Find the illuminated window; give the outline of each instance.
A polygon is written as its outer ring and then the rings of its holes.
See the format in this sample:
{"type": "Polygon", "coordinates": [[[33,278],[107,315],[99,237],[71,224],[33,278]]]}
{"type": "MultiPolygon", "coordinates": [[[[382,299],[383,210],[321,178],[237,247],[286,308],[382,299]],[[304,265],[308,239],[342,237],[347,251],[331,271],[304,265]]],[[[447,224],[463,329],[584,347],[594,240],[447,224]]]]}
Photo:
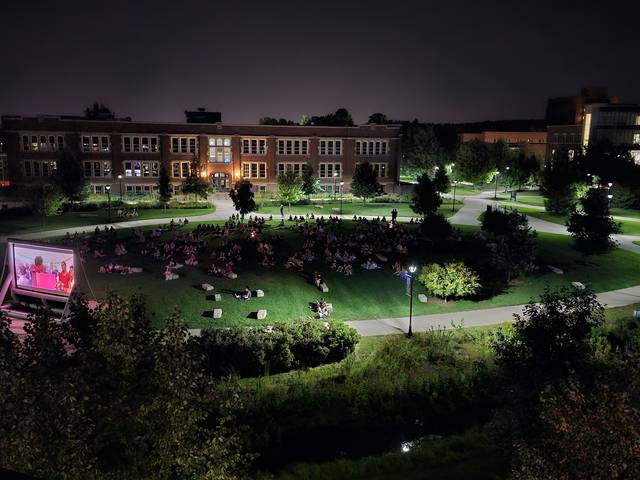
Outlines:
{"type": "Polygon", "coordinates": [[[231,163],[231,138],[227,137],[209,137],[209,163],[231,163]]]}
{"type": "Polygon", "coordinates": [[[341,163],[319,163],[319,178],[340,178],[342,175],[341,163]]]}
{"type": "Polygon", "coordinates": [[[376,176],[380,178],[386,178],[387,176],[387,163],[372,163],[371,166],[372,164],[373,171],[376,176]]]}
{"type": "Polygon", "coordinates": [[[37,134],[34,133],[30,134],[23,134],[21,145],[22,151],[33,151],[54,152],[58,152],[64,150],[65,144],[63,135],[59,134],[37,134]]]}
{"type": "Polygon", "coordinates": [[[583,139],[583,147],[587,147],[589,143],[590,132],[591,122],[591,113],[587,113],[585,116],[584,124],[583,139]]]}
{"type": "Polygon", "coordinates": [[[308,139],[278,139],[277,146],[277,155],[308,155],[308,139]]]}
{"type": "Polygon", "coordinates": [[[242,147],[242,154],[249,155],[266,155],[266,139],[254,138],[243,138],[241,143],[242,147]]]}
{"type": "Polygon", "coordinates": [[[361,156],[375,156],[387,155],[388,151],[388,140],[357,140],[355,146],[355,154],[361,156]]]}
{"type": "Polygon", "coordinates": [[[81,140],[81,147],[83,152],[110,152],[110,139],[108,135],[82,135],[81,140]]]}
{"type": "Polygon", "coordinates": [[[342,140],[319,140],[319,155],[326,156],[324,155],[331,156],[333,155],[338,156],[342,154],[342,140]]]}

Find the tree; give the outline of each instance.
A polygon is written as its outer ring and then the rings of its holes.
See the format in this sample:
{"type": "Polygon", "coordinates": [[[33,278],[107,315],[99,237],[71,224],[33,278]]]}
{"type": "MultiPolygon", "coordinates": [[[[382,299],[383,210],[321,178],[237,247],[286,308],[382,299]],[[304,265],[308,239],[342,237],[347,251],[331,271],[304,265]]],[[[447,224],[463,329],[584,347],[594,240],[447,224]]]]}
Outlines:
{"type": "Polygon", "coordinates": [[[506,274],[508,283],[515,277],[536,269],[536,246],[534,240],[537,234],[529,228],[527,217],[515,211],[509,212],[497,210],[484,212],[482,220],[482,229],[490,238],[489,247],[491,251],[491,264],[498,269],[506,274]]]}
{"type": "Polygon", "coordinates": [[[234,205],[235,210],[239,213],[242,219],[248,213],[255,211],[256,207],[254,199],[254,194],[252,190],[252,184],[246,180],[239,180],[231,190],[230,189],[229,195],[234,205]]]}
{"type": "Polygon", "coordinates": [[[558,215],[564,215],[569,213],[572,209],[576,200],[576,184],[577,178],[575,165],[572,165],[567,152],[560,152],[548,161],[542,171],[541,176],[540,190],[545,198],[545,208],[547,212],[558,215]]]}
{"type": "Polygon", "coordinates": [[[450,297],[463,297],[471,295],[477,292],[480,287],[479,279],[476,273],[461,262],[449,262],[442,265],[435,263],[424,266],[423,265],[419,280],[431,294],[443,298],[446,303],[450,297]]]}
{"type": "Polygon", "coordinates": [[[115,118],[115,114],[107,107],[102,103],[95,102],[92,106],[85,109],[85,118],[92,120],[112,120],[115,118]]]}
{"type": "Polygon", "coordinates": [[[637,407],[640,403],[640,368],[636,357],[617,362],[615,367],[586,382],[572,377],[559,385],[547,387],[541,396],[540,429],[537,435],[524,436],[517,442],[512,476],[513,480],[530,480],[640,478],[640,457],[637,453],[637,440],[640,436],[640,411],[637,407]]]}
{"type": "Polygon", "coordinates": [[[28,187],[28,198],[35,213],[40,216],[45,217],[57,215],[61,212],[65,200],[65,196],[61,192],[57,185],[40,184],[42,185],[33,185],[28,187]]]}
{"type": "Polygon", "coordinates": [[[435,173],[433,181],[436,191],[440,193],[440,194],[444,194],[449,192],[451,187],[451,183],[449,177],[446,172],[444,168],[438,168],[435,173]]]}
{"type": "Polygon", "coordinates": [[[295,122],[292,121],[287,119],[281,118],[277,119],[273,117],[270,117],[266,116],[268,117],[263,117],[259,119],[259,124],[264,125],[295,125],[295,122]]]}
{"type": "Polygon", "coordinates": [[[521,151],[518,155],[511,155],[507,161],[508,171],[506,168],[501,171],[504,178],[508,181],[509,185],[516,185],[519,191],[523,185],[537,182],[540,174],[540,164],[535,155],[525,155],[525,153],[521,151]]]}
{"type": "Polygon", "coordinates": [[[424,217],[435,214],[442,203],[442,199],[436,188],[436,183],[431,179],[427,173],[423,173],[419,178],[417,184],[415,185],[410,206],[413,211],[424,217]]]}
{"type": "Polygon", "coordinates": [[[376,124],[381,125],[393,123],[393,122],[389,120],[385,114],[381,113],[374,113],[369,116],[368,123],[371,124],[376,124]]]}
{"type": "Polygon", "coordinates": [[[352,178],[351,189],[352,194],[363,199],[364,202],[367,198],[371,198],[381,194],[383,190],[383,188],[378,181],[372,165],[368,162],[366,162],[357,164],[352,178]]]}
{"type": "Polygon", "coordinates": [[[459,145],[456,154],[456,166],[454,171],[456,179],[471,182],[475,184],[483,184],[489,182],[493,177],[496,170],[495,157],[491,155],[487,144],[479,140],[473,140],[459,145]]]}
{"type": "Polygon", "coordinates": [[[97,309],[91,313],[93,328],[85,341],[81,341],[70,323],[54,321],[48,311],[42,310],[25,324],[26,338],[19,343],[0,318],[0,338],[2,342],[0,383],[0,465],[43,478],[87,479],[138,478],[142,479],[205,478],[233,479],[241,476],[247,457],[240,452],[240,443],[226,405],[239,402],[237,395],[214,394],[214,383],[203,373],[200,357],[192,354],[185,325],[177,314],[170,314],[163,329],[153,328],[146,314],[143,300],[139,296],[128,300],[112,295],[101,301],[97,309]]]}
{"type": "Polygon", "coordinates": [[[291,170],[277,176],[278,190],[278,196],[280,200],[288,204],[290,209],[291,203],[297,202],[303,195],[303,187],[304,183],[303,178],[291,170]]]}
{"type": "Polygon", "coordinates": [[[200,197],[206,199],[210,186],[201,176],[201,168],[199,160],[194,155],[194,159],[192,160],[189,174],[182,186],[182,192],[185,194],[192,194],[196,197],[200,197]]]}
{"type": "Polygon", "coordinates": [[[313,176],[313,168],[310,166],[306,166],[303,170],[302,179],[303,183],[302,188],[303,193],[309,198],[310,196],[319,192],[320,191],[319,180],[313,176]]]}
{"type": "Polygon", "coordinates": [[[352,117],[348,110],[344,108],[339,108],[333,113],[328,114],[323,116],[312,116],[309,121],[309,125],[326,126],[353,126],[354,124],[352,117]]]}
{"type": "Polygon", "coordinates": [[[416,177],[425,172],[430,172],[438,165],[443,163],[441,160],[443,153],[439,142],[432,127],[423,125],[415,121],[403,127],[402,140],[402,152],[401,167],[403,175],[416,177]]]}
{"type": "Polygon", "coordinates": [[[57,165],[56,172],[53,178],[54,183],[58,186],[60,191],[68,200],[73,202],[82,200],[85,195],[85,189],[86,179],[84,175],[84,171],[78,155],[73,151],[69,149],[65,149],[61,154],[58,160],[57,165]]]}
{"type": "Polygon", "coordinates": [[[170,181],[168,172],[165,163],[161,161],[160,164],[158,183],[158,189],[160,200],[165,208],[167,204],[170,200],[172,195],[170,181]]]}
{"type": "Polygon", "coordinates": [[[595,254],[604,253],[615,246],[616,242],[611,237],[611,235],[620,232],[620,225],[611,218],[605,189],[601,189],[591,188],[581,200],[582,211],[578,211],[574,209],[567,223],[568,230],[575,242],[576,249],[586,254],[595,254]]]}

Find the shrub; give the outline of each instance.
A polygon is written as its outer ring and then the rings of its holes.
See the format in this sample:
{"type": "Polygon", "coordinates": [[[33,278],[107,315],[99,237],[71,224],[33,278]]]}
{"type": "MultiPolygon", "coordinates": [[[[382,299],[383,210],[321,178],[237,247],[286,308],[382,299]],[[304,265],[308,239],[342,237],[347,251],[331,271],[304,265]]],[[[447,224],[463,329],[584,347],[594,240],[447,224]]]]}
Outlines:
{"type": "Polygon", "coordinates": [[[340,322],[331,322],[327,324],[316,321],[304,321],[294,324],[279,324],[268,329],[250,328],[215,329],[204,332],[202,336],[191,341],[196,353],[203,356],[206,372],[215,377],[221,377],[234,372],[243,377],[250,377],[285,372],[294,369],[314,367],[322,364],[340,361],[353,351],[360,338],[355,330],[340,322]]]}
{"type": "Polygon", "coordinates": [[[447,219],[440,214],[433,214],[425,217],[421,225],[422,233],[430,238],[434,242],[445,240],[451,237],[453,233],[453,228],[447,219]]]}
{"type": "Polygon", "coordinates": [[[445,302],[451,297],[464,297],[476,293],[480,286],[477,274],[461,262],[450,262],[443,265],[435,263],[423,267],[418,279],[431,294],[443,298],[445,302]]]}

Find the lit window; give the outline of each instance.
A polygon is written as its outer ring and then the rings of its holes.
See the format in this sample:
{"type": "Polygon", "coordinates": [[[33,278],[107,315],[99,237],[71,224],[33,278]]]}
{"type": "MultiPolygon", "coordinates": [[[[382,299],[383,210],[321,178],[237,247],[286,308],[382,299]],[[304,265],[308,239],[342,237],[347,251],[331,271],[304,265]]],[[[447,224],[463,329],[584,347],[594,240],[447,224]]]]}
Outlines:
{"type": "Polygon", "coordinates": [[[231,138],[219,138],[209,137],[209,163],[231,163],[231,138]]]}
{"type": "Polygon", "coordinates": [[[319,163],[319,178],[333,178],[334,176],[337,178],[341,177],[341,163],[319,163]]]}

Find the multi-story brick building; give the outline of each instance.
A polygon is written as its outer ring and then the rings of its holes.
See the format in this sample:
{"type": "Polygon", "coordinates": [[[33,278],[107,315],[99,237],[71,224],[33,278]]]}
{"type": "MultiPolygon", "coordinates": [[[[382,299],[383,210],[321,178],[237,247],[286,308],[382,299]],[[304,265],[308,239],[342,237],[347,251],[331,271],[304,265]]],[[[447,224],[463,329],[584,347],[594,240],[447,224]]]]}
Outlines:
{"type": "Polygon", "coordinates": [[[76,151],[94,193],[103,193],[106,185],[111,185],[112,193],[123,192],[132,194],[152,192],[156,189],[161,162],[166,165],[174,191],[179,191],[193,164],[194,156],[199,160],[201,177],[209,179],[219,191],[226,191],[240,178],[250,179],[257,191],[276,191],[278,174],[290,170],[300,173],[309,166],[325,191],[332,192],[344,183],[343,189],[348,192],[356,163],[367,162],[372,164],[385,191],[392,192],[398,183],[400,158],[400,127],[392,125],[364,125],[348,127],[252,125],[236,125],[221,123],[168,123],[138,122],[127,119],[93,120],[68,116],[7,116],[2,117],[0,133],[0,181],[15,183],[44,182],[55,172],[57,160],[65,149],[76,151]]]}
{"type": "Polygon", "coordinates": [[[534,155],[541,160],[544,160],[547,146],[547,131],[482,131],[480,132],[465,132],[459,134],[459,142],[464,143],[474,140],[478,140],[487,143],[496,143],[499,141],[504,141],[510,149],[523,152],[527,155],[534,155]]]}

